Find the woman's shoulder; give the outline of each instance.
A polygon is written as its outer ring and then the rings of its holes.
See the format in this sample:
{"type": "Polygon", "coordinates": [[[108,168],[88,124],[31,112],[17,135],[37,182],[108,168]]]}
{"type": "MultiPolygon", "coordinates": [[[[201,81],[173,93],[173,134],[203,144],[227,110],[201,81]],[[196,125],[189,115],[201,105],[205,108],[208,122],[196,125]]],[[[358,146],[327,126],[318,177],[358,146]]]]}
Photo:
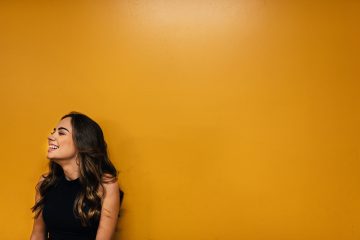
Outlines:
{"type": "Polygon", "coordinates": [[[42,173],[44,174],[40,175],[39,181],[37,182],[41,182],[46,179],[49,174],[48,172],[46,173],[42,173]]]}
{"type": "Polygon", "coordinates": [[[50,173],[45,173],[41,174],[39,179],[35,187],[36,190],[38,190],[42,183],[46,178],[49,174],[50,173]]]}
{"type": "Polygon", "coordinates": [[[117,176],[111,175],[113,174],[105,173],[104,173],[102,177],[102,184],[107,184],[105,185],[111,184],[109,185],[117,184],[118,179],[117,176]]]}
{"type": "Polygon", "coordinates": [[[37,183],[36,182],[36,187],[40,186],[45,179],[47,178],[48,175],[49,177],[49,173],[45,173],[41,174],[39,179],[37,183]]]}
{"type": "Polygon", "coordinates": [[[110,198],[119,196],[120,204],[121,205],[124,196],[124,192],[120,189],[118,181],[118,177],[111,174],[104,174],[102,178],[103,182],[102,183],[103,188],[100,188],[100,193],[103,199],[105,197],[106,194],[108,198],[110,195],[110,198]],[[104,189],[105,191],[105,196],[104,193],[104,189]]]}
{"type": "Polygon", "coordinates": [[[100,194],[104,197],[104,192],[107,193],[112,194],[113,192],[118,191],[119,187],[118,180],[117,176],[112,175],[107,173],[104,173],[102,177],[102,187],[98,190],[100,190],[100,194]]]}

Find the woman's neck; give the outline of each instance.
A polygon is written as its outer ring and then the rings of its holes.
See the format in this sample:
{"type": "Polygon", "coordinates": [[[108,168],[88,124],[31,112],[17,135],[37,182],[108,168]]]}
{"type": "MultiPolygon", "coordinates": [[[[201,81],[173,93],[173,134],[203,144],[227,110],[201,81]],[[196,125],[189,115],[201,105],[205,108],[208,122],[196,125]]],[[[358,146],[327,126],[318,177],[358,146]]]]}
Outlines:
{"type": "Polygon", "coordinates": [[[77,179],[80,175],[79,171],[79,167],[74,161],[73,163],[65,164],[62,165],[62,168],[64,172],[65,178],[68,180],[73,180],[77,179]]]}

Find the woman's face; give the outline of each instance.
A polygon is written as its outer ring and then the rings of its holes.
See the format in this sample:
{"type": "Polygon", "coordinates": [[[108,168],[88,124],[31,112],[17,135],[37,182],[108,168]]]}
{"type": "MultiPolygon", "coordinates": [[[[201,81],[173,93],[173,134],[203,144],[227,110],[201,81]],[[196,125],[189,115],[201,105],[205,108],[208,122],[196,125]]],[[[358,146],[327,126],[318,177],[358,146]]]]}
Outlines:
{"type": "Polygon", "coordinates": [[[52,133],[48,137],[48,149],[47,158],[56,162],[64,160],[68,160],[75,159],[76,153],[77,155],[77,150],[73,140],[73,131],[71,123],[71,117],[66,117],[59,122],[57,126],[53,129],[52,133]]]}

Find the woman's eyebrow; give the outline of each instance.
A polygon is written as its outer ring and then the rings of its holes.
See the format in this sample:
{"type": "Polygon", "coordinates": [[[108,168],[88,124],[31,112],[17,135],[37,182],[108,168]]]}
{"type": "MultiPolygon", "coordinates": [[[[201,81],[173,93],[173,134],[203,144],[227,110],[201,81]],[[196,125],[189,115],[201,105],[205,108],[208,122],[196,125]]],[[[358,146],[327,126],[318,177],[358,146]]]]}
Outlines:
{"type": "MultiPolygon", "coordinates": [[[[58,130],[58,131],[62,129],[64,129],[66,131],[70,132],[70,131],[63,127],[59,127],[58,130]]],[[[54,129],[55,131],[55,128],[54,129]]]]}

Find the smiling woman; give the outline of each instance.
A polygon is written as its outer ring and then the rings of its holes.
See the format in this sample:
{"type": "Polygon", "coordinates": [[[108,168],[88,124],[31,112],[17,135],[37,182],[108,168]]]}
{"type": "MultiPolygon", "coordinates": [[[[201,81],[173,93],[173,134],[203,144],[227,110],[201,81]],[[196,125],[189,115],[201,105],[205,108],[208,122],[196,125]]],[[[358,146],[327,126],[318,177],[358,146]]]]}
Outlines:
{"type": "Polygon", "coordinates": [[[49,160],[49,172],[41,177],[36,187],[36,195],[35,204],[32,209],[35,214],[33,229],[31,236],[31,240],[49,239],[56,240],[64,239],[71,240],[111,239],[115,229],[119,214],[119,210],[123,192],[119,189],[117,178],[118,172],[108,157],[107,146],[100,126],[94,121],[85,115],[77,112],[72,112],[63,116],[48,138],[49,147],[47,156],[49,160]]]}
{"type": "Polygon", "coordinates": [[[76,157],[76,150],[74,142],[72,136],[72,132],[73,130],[71,124],[71,117],[66,117],[62,119],[58,125],[60,127],[54,129],[50,136],[48,137],[49,143],[48,155],[48,159],[55,161],[59,161],[64,162],[63,160],[67,160],[76,157]],[[57,132],[58,137],[56,139],[55,134],[57,132]],[[61,148],[59,148],[60,146],[61,144],[61,148]]]}

